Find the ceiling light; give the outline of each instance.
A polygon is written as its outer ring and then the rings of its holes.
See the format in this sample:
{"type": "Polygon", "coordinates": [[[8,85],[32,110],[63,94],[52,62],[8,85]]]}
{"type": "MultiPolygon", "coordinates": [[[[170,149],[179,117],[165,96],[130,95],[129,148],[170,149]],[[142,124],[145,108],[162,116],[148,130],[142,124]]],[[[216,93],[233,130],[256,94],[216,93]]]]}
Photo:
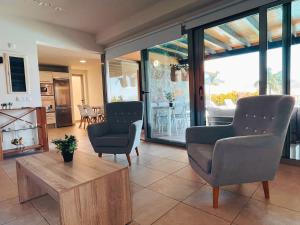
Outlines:
{"type": "Polygon", "coordinates": [[[154,60],[153,65],[154,67],[158,67],[160,64],[161,63],[157,60],[154,60]]]}
{"type": "Polygon", "coordinates": [[[60,7],[55,7],[54,9],[57,11],[62,11],[64,10],[60,7]]]}
{"type": "Polygon", "coordinates": [[[42,7],[50,8],[56,11],[60,11],[59,12],[63,11],[63,8],[53,4],[54,3],[48,2],[50,1],[38,0],[32,0],[33,2],[34,3],[39,6],[42,7]]]}
{"type": "Polygon", "coordinates": [[[80,60],[80,63],[84,63],[83,64],[87,62],[86,60],[80,60]]]}

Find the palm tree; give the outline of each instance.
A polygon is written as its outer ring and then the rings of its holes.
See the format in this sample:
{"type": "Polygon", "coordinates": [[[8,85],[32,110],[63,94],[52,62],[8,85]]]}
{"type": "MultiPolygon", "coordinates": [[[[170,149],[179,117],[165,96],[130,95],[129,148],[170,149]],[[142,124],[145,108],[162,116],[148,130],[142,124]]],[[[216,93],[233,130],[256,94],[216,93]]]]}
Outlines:
{"type": "Polygon", "coordinates": [[[210,100],[211,96],[211,87],[213,86],[217,86],[222,83],[224,82],[224,81],[218,78],[218,77],[220,73],[221,72],[217,71],[215,72],[205,72],[205,84],[208,85],[208,95],[210,100]]]}
{"type": "MultiPolygon", "coordinates": [[[[282,71],[279,71],[275,73],[273,73],[272,68],[268,68],[267,71],[267,94],[278,94],[282,93],[282,71]]],[[[259,85],[259,81],[258,81],[254,83],[257,88],[259,85]]]]}

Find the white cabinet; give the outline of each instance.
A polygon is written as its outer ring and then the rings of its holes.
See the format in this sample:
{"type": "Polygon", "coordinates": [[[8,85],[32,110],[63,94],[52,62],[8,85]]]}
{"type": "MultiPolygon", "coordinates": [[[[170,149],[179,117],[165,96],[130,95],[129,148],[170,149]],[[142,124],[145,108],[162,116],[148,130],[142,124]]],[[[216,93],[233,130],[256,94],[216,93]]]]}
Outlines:
{"type": "Polygon", "coordinates": [[[52,72],[44,71],[40,71],[40,82],[43,83],[53,83],[53,74],[52,72]]]}
{"type": "Polygon", "coordinates": [[[54,79],[65,78],[70,78],[70,74],[68,73],[56,72],[52,72],[53,76],[54,79]]]}

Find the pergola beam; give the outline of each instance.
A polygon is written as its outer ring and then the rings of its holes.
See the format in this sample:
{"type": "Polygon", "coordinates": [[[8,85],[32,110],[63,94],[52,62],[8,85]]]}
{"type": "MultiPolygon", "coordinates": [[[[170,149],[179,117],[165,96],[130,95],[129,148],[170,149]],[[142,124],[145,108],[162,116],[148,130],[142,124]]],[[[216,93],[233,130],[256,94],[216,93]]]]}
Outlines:
{"type": "Polygon", "coordinates": [[[220,41],[211,35],[206,33],[204,35],[205,40],[211,43],[212,43],[212,44],[227,50],[232,50],[232,47],[231,47],[225,43],[221,41],[220,41]]]}
{"type": "Polygon", "coordinates": [[[187,55],[188,53],[188,49],[172,43],[168,43],[159,45],[161,47],[165,47],[165,48],[173,50],[180,53],[185,54],[187,55]]]}
{"type": "Polygon", "coordinates": [[[249,16],[245,18],[245,20],[248,24],[253,30],[255,33],[259,35],[259,24],[257,20],[256,20],[254,16],[249,16]]]}
{"type": "Polygon", "coordinates": [[[236,40],[245,46],[249,47],[251,46],[250,42],[245,39],[245,38],[241,36],[228,25],[226,24],[221,24],[223,25],[219,25],[218,27],[229,36],[236,40]]]}
{"type": "Polygon", "coordinates": [[[165,51],[169,53],[172,53],[178,55],[182,58],[184,58],[188,56],[188,53],[186,53],[173,49],[163,46],[159,45],[158,47],[157,45],[157,48],[165,51]]]}

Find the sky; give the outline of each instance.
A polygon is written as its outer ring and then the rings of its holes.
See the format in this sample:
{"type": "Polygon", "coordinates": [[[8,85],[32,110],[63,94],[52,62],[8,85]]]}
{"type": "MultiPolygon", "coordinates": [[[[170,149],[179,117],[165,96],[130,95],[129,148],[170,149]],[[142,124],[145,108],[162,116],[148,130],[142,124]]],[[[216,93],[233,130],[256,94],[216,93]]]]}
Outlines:
{"type": "MultiPolygon", "coordinates": [[[[211,88],[211,93],[224,93],[232,91],[245,92],[253,92],[257,90],[257,88],[254,84],[259,80],[259,55],[258,51],[253,53],[245,54],[235,56],[227,57],[211,60],[207,60],[205,63],[205,71],[212,72],[219,72],[219,79],[223,82],[219,85],[211,88]]],[[[292,94],[299,95],[300,97],[300,67],[299,63],[300,55],[300,45],[292,45],[291,68],[291,89],[292,94]]],[[[282,70],[282,50],[283,49],[279,48],[268,50],[268,67],[272,69],[273,73],[278,72],[282,70]]]]}

